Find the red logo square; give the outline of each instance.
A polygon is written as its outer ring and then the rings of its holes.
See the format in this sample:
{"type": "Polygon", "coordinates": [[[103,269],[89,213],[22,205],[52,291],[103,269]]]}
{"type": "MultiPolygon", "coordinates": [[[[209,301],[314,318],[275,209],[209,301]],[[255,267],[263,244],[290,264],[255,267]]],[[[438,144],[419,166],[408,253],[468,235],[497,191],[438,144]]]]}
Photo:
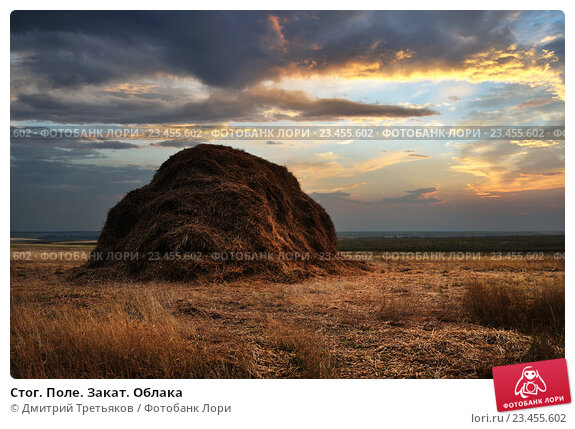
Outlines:
{"type": "Polygon", "coordinates": [[[498,411],[507,411],[562,404],[571,402],[566,360],[562,359],[550,360],[496,367],[492,368],[497,407],[498,411]]]}

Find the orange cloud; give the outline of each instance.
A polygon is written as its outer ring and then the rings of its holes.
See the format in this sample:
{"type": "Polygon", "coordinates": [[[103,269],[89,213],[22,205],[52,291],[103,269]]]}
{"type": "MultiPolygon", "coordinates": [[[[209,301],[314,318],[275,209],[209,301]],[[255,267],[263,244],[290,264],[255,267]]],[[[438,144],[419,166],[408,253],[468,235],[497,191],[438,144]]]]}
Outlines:
{"type": "Polygon", "coordinates": [[[547,190],[565,187],[565,181],[564,172],[558,172],[555,174],[535,174],[519,173],[519,175],[511,179],[499,176],[490,176],[488,181],[482,183],[468,184],[468,188],[477,195],[484,198],[489,198],[498,197],[504,194],[527,191],[547,190]]]}
{"type": "Polygon", "coordinates": [[[332,65],[321,62],[311,69],[297,62],[277,70],[280,75],[286,77],[335,76],[345,79],[379,79],[404,82],[430,80],[449,80],[466,81],[474,83],[488,82],[514,83],[532,86],[543,86],[549,88],[558,99],[565,100],[565,89],[561,70],[551,66],[559,60],[553,51],[530,49],[521,49],[510,45],[507,49],[494,49],[472,55],[464,60],[451,64],[441,59],[434,60],[427,58],[419,60],[416,52],[410,51],[408,55],[403,51],[380,55],[379,59],[354,59],[342,64],[332,65]]]}
{"type": "Polygon", "coordinates": [[[546,173],[521,173],[520,176],[523,177],[539,177],[558,176],[563,176],[564,174],[564,172],[548,172],[546,173]]]}
{"type": "Polygon", "coordinates": [[[279,49],[283,51],[283,52],[287,52],[288,42],[283,33],[283,27],[280,22],[280,17],[276,15],[269,15],[268,18],[269,25],[271,28],[273,36],[268,38],[267,41],[272,49],[279,49]]]}
{"type": "Polygon", "coordinates": [[[558,101],[557,99],[551,98],[539,97],[541,98],[537,98],[530,100],[529,100],[518,105],[516,106],[519,108],[538,107],[547,105],[558,101]]]}
{"type": "Polygon", "coordinates": [[[402,151],[384,153],[374,158],[361,162],[346,166],[336,159],[323,159],[319,161],[292,163],[288,165],[289,169],[293,172],[301,183],[303,188],[310,192],[314,191],[319,192],[333,189],[333,178],[350,178],[377,171],[386,167],[412,160],[402,151]]]}
{"type": "Polygon", "coordinates": [[[123,83],[118,85],[104,88],[104,91],[110,93],[118,95],[118,94],[131,95],[140,95],[158,92],[159,84],[151,84],[129,83],[123,83]]]}
{"type": "Polygon", "coordinates": [[[509,143],[519,146],[528,147],[548,147],[555,146],[559,144],[559,141],[547,140],[513,140],[509,143]]]}
{"type": "Polygon", "coordinates": [[[467,185],[468,190],[483,198],[493,198],[506,193],[560,188],[565,186],[563,150],[559,147],[546,146],[540,147],[524,147],[515,145],[509,142],[477,142],[472,144],[462,145],[461,155],[454,159],[455,163],[451,166],[453,170],[475,176],[478,180],[467,185]]]}
{"type": "Polygon", "coordinates": [[[424,199],[427,200],[436,198],[433,196],[438,193],[439,193],[439,186],[436,186],[434,189],[429,191],[430,192],[425,192],[421,194],[420,199],[424,199]]]}
{"type": "Polygon", "coordinates": [[[385,203],[422,203],[443,204],[444,202],[438,197],[439,189],[439,185],[435,185],[435,186],[407,191],[403,196],[397,197],[393,197],[383,198],[381,201],[385,203]]]}
{"type": "Polygon", "coordinates": [[[355,183],[348,185],[343,186],[334,188],[331,189],[330,192],[341,192],[355,189],[362,186],[367,184],[367,182],[362,182],[358,183],[355,183]]]}

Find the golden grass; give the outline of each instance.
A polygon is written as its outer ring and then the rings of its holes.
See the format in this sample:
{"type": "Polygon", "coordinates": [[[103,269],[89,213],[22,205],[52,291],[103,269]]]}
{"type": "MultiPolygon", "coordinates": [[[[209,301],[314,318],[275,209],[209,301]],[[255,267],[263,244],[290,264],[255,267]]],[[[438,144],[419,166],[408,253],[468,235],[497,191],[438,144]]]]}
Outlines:
{"type": "Polygon", "coordinates": [[[33,302],[11,302],[11,375],[16,378],[99,378],[111,376],[121,378],[196,378],[219,377],[250,377],[249,363],[239,350],[228,350],[223,354],[192,327],[181,323],[150,292],[138,293],[125,290],[106,299],[93,308],[84,308],[69,304],[40,308],[33,302]]]}
{"type": "Polygon", "coordinates": [[[414,306],[411,297],[399,296],[387,293],[377,298],[374,305],[374,317],[378,320],[384,321],[393,324],[402,324],[414,311],[414,306]]]}
{"type": "Polygon", "coordinates": [[[302,325],[296,324],[287,324],[278,320],[271,320],[268,325],[268,333],[273,343],[282,351],[289,355],[289,360],[295,367],[295,376],[302,376],[305,378],[329,378],[335,375],[335,363],[329,348],[320,334],[302,325]]]}
{"type": "Polygon", "coordinates": [[[563,277],[552,277],[527,286],[521,283],[510,282],[506,279],[482,280],[475,279],[469,282],[462,301],[463,307],[472,318],[485,325],[513,329],[523,332],[532,333],[543,333],[558,336],[564,335],[565,319],[565,283],[563,277]]]}
{"type": "MultiPolygon", "coordinates": [[[[476,321],[487,326],[510,329],[530,335],[531,339],[530,347],[519,360],[526,362],[564,357],[565,327],[565,281],[563,275],[547,278],[539,279],[531,284],[527,285],[516,282],[511,282],[507,279],[473,280],[469,282],[462,300],[462,306],[467,315],[476,321]]],[[[505,357],[501,364],[517,363],[515,360],[505,357]]]]}
{"type": "Polygon", "coordinates": [[[564,262],[548,257],[540,261],[375,261],[377,269],[362,276],[316,279],[290,285],[251,281],[222,284],[142,282],[73,284],[65,281],[65,272],[83,261],[11,261],[11,375],[17,378],[326,378],[464,378],[490,377],[492,366],[553,358],[564,356],[564,262]]]}

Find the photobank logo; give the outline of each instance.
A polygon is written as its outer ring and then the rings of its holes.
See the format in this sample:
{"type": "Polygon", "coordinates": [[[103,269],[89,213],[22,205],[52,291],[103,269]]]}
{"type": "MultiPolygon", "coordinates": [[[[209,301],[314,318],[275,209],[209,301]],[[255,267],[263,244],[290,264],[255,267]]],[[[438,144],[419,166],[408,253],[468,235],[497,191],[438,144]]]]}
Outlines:
{"type": "Polygon", "coordinates": [[[498,411],[507,411],[562,404],[571,402],[566,361],[564,358],[544,361],[496,367],[492,368],[497,407],[498,411]]]}
{"type": "Polygon", "coordinates": [[[542,392],[546,392],[547,388],[545,383],[543,379],[539,374],[538,370],[532,368],[532,366],[526,366],[523,370],[522,374],[516,385],[515,390],[515,395],[519,395],[523,398],[527,398],[531,396],[535,396],[542,392]]]}

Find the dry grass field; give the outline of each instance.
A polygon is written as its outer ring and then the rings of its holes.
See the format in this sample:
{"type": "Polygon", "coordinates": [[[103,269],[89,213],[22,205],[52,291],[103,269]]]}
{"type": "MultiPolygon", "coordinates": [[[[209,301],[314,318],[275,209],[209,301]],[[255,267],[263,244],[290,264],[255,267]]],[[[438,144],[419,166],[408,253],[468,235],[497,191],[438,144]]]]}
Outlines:
{"type": "Polygon", "coordinates": [[[25,244],[12,245],[11,276],[11,375],[18,378],[490,378],[491,366],[564,357],[564,261],[547,252],[542,260],[493,258],[485,253],[480,260],[448,261],[385,260],[374,254],[374,271],[358,276],[314,279],[297,284],[272,284],[254,281],[225,284],[192,284],[153,282],[128,284],[108,283],[73,284],[66,281],[66,271],[84,261],[41,260],[40,255],[46,251],[88,253],[92,246],[79,244],[47,245],[25,244]]]}

